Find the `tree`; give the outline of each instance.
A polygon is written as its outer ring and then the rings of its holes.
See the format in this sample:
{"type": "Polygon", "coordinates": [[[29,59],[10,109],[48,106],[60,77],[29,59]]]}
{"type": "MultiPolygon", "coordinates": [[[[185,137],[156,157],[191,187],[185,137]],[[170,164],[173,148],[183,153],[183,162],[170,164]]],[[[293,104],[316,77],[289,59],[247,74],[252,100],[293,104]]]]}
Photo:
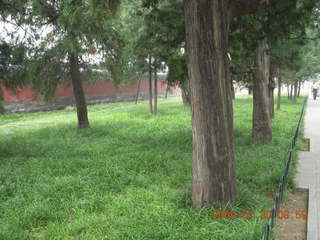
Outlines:
{"type": "MultiPolygon", "coordinates": [[[[16,0],[8,1],[4,0],[0,2],[0,20],[4,22],[13,25],[10,27],[14,27],[14,33],[9,33],[4,29],[0,37],[0,84],[5,87],[11,89],[13,92],[18,86],[22,86],[24,83],[23,73],[22,69],[25,56],[25,48],[21,40],[15,34],[20,27],[21,23],[21,19],[23,19],[25,15],[26,7],[26,1],[16,0]]],[[[2,94],[2,90],[0,87],[0,114],[4,114],[5,110],[2,104],[3,98],[2,94]]]]}
{"type": "Polygon", "coordinates": [[[187,72],[185,48],[185,29],[183,15],[183,0],[164,0],[159,2],[145,1],[144,5],[148,10],[145,11],[144,23],[145,33],[151,33],[146,35],[148,37],[141,38],[139,42],[142,43],[142,47],[146,48],[148,42],[152,41],[152,51],[154,56],[165,65],[168,67],[167,84],[171,86],[177,85],[181,88],[183,103],[189,107],[191,99],[189,82],[187,72]],[[151,8],[147,7],[154,6],[151,8]]]}
{"type": "Polygon", "coordinates": [[[136,71],[141,75],[148,73],[149,95],[149,108],[150,114],[154,114],[157,107],[153,104],[156,103],[156,95],[153,86],[156,84],[152,84],[155,68],[156,50],[157,46],[154,41],[154,35],[156,34],[154,26],[150,27],[146,24],[146,20],[148,13],[145,9],[141,10],[142,1],[129,2],[129,0],[126,4],[128,9],[128,22],[132,22],[127,26],[129,33],[127,42],[131,42],[127,44],[132,45],[132,61],[136,66],[136,71]],[[134,37],[129,40],[129,35],[134,35],[134,37]]]}
{"type": "Polygon", "coordinates": [[[236,196],[234,161],[234,151],[232,109],[232,103],[230,89],[230,81],[228,81],[228,62],[226,58],[228,45],[228,28],[229,24],[228,15],[228,3],[222,0],[212,1],[199,1],[185,0],[185,16],[188,63],[188,69],[190,81],[192,101],[193,153],[193,172],[192,195],[193,205],[196,207],[203,207],[215,201],[224,202],[231,202],[235,200],[236,196]]]}
{"type": "Polygon", "coordinates": [[[271,45],[265,25],[265,19],[268,19],[268,11],[262,11],[252,15],[247,15],[238,17],[237,20],[231,23],[230,46],[231,44],[230,52],[233,57],[231,70],[233,78],[239,81],[245,82],[249,90],[249,93],[253,92],[253,110],[252,133],[253,142],[260,142],[272,140],[272,132],[273,102],[274,78],[272,68],[270,50],[271,52],[271,45]]]}
{"type": "Polygon", "coordinates": [[[260,41],[256,52],[255,67],[256,65],[256,75],[253,82],[253,119],[252,138],[254,142],[258,142],[267,141],[272,139],[272,133],[270,104],[269,85],[270,71],[269,73],[270,65],[270,55],[268,54],[269,48],[266,38],[265,40],[260,41]]]}
{"type": "Polygon", "coordinates": [[[254,97],[252,137],[254,142],[258,143],[272,140],[272,119],[274,116],[274,108],[275,68],[278,64],[277,59],[272,55],[275,53],[274,48],[279,48],[283,47],[279,43],[285,44],[289,37],[295,35],[300,38],[304,36],[304,31],[306,26],[310,21],[310,14],[315,1],[279,1],[270,3],[269,7],[250,16],[242,16],[235,22],[231,25],[232,29],[231,34],[231,44],[239,45],[241,50],[232,48],[233,54],[237,52],[240,57],[240,64],[236,62],[236,65],[250,65],[246,68],[249,68],[252,61],[245,59],[255,58],[254,68],[255,76],[253,83],[253,87],[254,97]],[[266,59],[269,63],[265,65],[266,59]],[[264,49],[260,47],[265,45],[264,49]],[[251,53],[255,52],[255,56],[251,53]],[[243,60],[246,64],[242,64],[243,60]]]}
{"type": "MultiPolygon", "coordinates": [[[[235,186],[234,165],[233,129],[232,122],[233,121],[231,93],[227,55],[228,42],[230,21],[234,18],[241,15],[263,11],[280,9],[285,1],[243,1],[239,0],[229,1],[225,1],[219,0],[215,1],[203,0],[199,1],[185,0],[185,13],[188,65],[188,69],[192,94],[193,153],[193,182],[192,191],[193,205],[196,207],[202,207],[216,201],[223,202],[230,202],[234,200],[236,196],[235,186]]],[[[267,63],[261,51],[258,55],[257,61],[267,63]]],[[[259,47],[261,48],[265,47],[265,43],[259,47]]]]}
{"type": "Polygon", "coordinates": [[[280,69],[280,66],[278,69],[278,73],[277,75],[278,81],[277,85],[278,89],[277,100],[277,110],[280,110],[281,106],[281,95],[282,81],[280,69]]]}
{"type": "MultiPolygon", "coordinates": [[[[19,45],[14,46],[9,44],[3,41],[0,45],[0,84],[5,87],[13,91],[19,86],[23,86],[24,82],[22,67],[25,55],[25,49],[23,46],[19,45]]],[[[2,90],[0,87],[0,114],[4,114],[5,110],[2,104],[3,99],[2,96],[2,90]]]]}
{"type": "Polygon", "coordinates": [[[106,35],[111,31],[109,27],[113,14],[120,2],[115,0],[106,1],[95,1],[85,2],[81,0],[63,1],[45,1],[41,0],[32,2],[31,9],[25,23],[31,30],[34,29],[34,35],[38,35],[38,38],[29,50],[29,57],[26,70],[28,75],[28,79],[32,86],[48,98],[52,95],[57,85],[68,77],[70,77],[73,88],[73,92],[76,104],[78,121],[78,126],[80,129],[89,127],[89,122],[87,114],[87,106],[84,92],[82,82],[85,73],[90,71],[90,66],[89,57],[96,54],[96,48],[108,43],[103,41],[106,35]],[[46,28],[46,33],[38,34],[39,30],[46,28]],[[46,63],[46,68],[41,67],[46,63]]]}

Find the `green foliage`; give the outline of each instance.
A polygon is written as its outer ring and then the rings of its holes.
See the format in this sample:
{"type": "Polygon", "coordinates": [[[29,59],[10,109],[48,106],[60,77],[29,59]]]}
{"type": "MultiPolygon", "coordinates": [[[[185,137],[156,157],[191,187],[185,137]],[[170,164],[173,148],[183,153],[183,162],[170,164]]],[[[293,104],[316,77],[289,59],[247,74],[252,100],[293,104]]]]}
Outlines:
{"type": "MultiPolygon", "coordinates": [[[[18,86],[23,84],[23,66],[24,60],[26,56],[26,51],[25,47],[22,43],[17,37],[12,34],[8,36],[11,40],[5,38],[6,33],[2,33],[0,37],[0,81],[6,88],[14,89],[18,86]]],[[[0,21],[6,21],[8,18],[18,26],[25,15],[26,11],[26,1],[20,0],[0,0],[0,21]]]]}
{"type": "MultiPolygon", "coordinates": [[[[313,78],[318,77],[316,76],[320,74],[320,60],[319,49],[320,47],[318,39],[314,40],[305,40],[306,44],[305,45],[301,47],[299,54],[300,54],[300,66],[301,66],[298,72],[297,73],[298,78],[305,80],[309,78],[313,78]]],[[[312,37],[311,33],[307,36],[312,37]]]]}
{"type": "Polygon", "coordinates": [[[68,61],[68,57],[71,52],[78,52],[82,76],[85,79],[94,76],[93,69],[97,67],[95,62],[107,62],[110,74],[119,75],[118,72],[113,71],[113,65],[122,65],[123,56],[119,57],[115,55],[116,61],[110,61],[110,52],[114,49],[122,49],[122,46],[117,45],[113,42],[118,42],[119,38],[111,23],[118,11],[120,0],[98,1],[100,0],[90,1],[66,0],[57,0],[42,1],[31,1],[29,5],[28,10],[21,23],[28,32],[24,37],[24,45],[27,49],[23,66],[24,73],[23,77],[23,81],[31,86],[40,93],[47,99],[54,93],[58,84],[66,80],[70,71],[68,61]],[[96,52],[99,47],[100,53],[96,52]]]}
{"type": "MultiPolygon", "coordinates": [[[[192,132],[190,124],[190,109],[182,106],[179,99],[160,100],[159,116],[151,116],[145,112],[148,102],[142,102],[137,105],[133,103],[124,103],[90,106],[90,116],[93,123],[91,128],[83,131],[75,131],[75,123],[74,110],[42,113],[5,115],[0,117],[0,239],[12,240],[35,239],[111,239],[115,240],[138,239],[205,239],[228,240],[259,239],[265,221],[257,218],[228,220],[210,220],[212,210],[222,209],[235,210],[240,216],[242,210],[254,210],[256,218],[261,211],[271,209],[271,201],[266,197],[276,189],[287,155],[287,149],[302,105],[292,105],[283,98],[283,107],[276,116],[273,124],[274,138],[271,143],[260,145],[252,145],[250,136],[251,124],[252,99],[243,98],[235,101],[235,128],[238,189],[238,200],[234,205],[222,206],[215,205],[207,209],[198,210],[191,207],[192,132]]],[[[293,176],[291,172],[288,180],[292,184],[293,176]]]]}
{"type": "MultiPolygon", "coordinates": [[[[269,9],[260,11],[255,14],[239,17],[232,21],[230,39],[230,51],[233,58],[232,63],[232,67],[240,72],[243,70],[246,71],[253,68],[254,64],[255,49],[260,40],[267,38],[270,46],[273,67],[281,68],[282,73],[291,73],[288,75],[284,74],[285,79],[297,80],[292,78],[292,74],[297,72],[302,68],[300,52],[306,42],[302,39],[306,37],[306,30],[310,25],[315,14],[314,9],[317,1],[311,0],[299,0],[297,1],[279,1],[276,6],[273,6],[269,9]]],[[[233,78],[236,80],[240,80],[245,82],[250,81],[246,74],[236,74],[233,78]]]]}
{"type": "MultiPolygon", "coordinates": [[[[54,59],[61,69],[65,68],[63,61],[70,50],[79,52],[83,70],[88,74],[88,79],[92,74],[92,68],[98,68],[103,69],[107,68],[115,83],[128,82],[136,78],[136,75],[147,72],[149,68],[149,56],[153,60],[151,64],[152,70],[169,68],[168,82],[172,85],[178,83],[182,85],[187,78],[184,50],[185,44],[185,32],[183,6],[183,0],[144,1],[116,0],[103,1],[99,0],[86,1],[70,0],[63,0],[37,1],[33,0],[31,11],[27,12],[29,17],[24,18],[24,23],[36,29],[42,26],[52,29],[43,40],[40,48],[36,46],[36,53],[29,54],[31,63],[41,65],[47,62],[46,57],[56,50],[58,55],[54,59]],[[87,60],[89,58],[99,58],[98,66],[87,60]]],[[[235,69],[244,70],[252,68],[254,51],[259,40],[266,37],[272,45],[284,44],[288,37],[301,38],[306,36],[306,26],[317,21],[317,11],[312,11],[316,5],[316,0],[305,0],[291,1],[280,1],[275,5],[251,15],[239,17],[231,22],[230,51],[232,58],[232,65],[235,69]]],[[[46,69],[37,68],[43,71],[39,73],[33,72],[34,77],[28,80],[39,79],[33,86],[42,85],[35,88],[42,91],[48,86],[54,87],[64,76],[53,77],[54,71],[50,67],[47,74],[42,72],[46,69]],[[52,84],[41,83],[43,76],[52,77],[52,84]]],[[[251,81],[246,75],[233,76],[236,80],[251,81]]],[[[13,5],[23,6],[20,1],[14,0],[13,5]]],[[[47,97],[53,90],[49,89],[44,93],[47,97]]],[[[275,53],[274,60],[282,53],[275,53]]],[[[281,46],[274,47],[281,51],[281,46]]],[[[294,66],[286,66],[288,70],[294,66]]],[[[28,42],[38,42],[33,39],[28,42]]],[[[56,73],[62,73],[59,69],[56,73]]]]}
{"type": "Polygon", "coordinates": [[[58,45],[49,50],[44,51],[40,56],[34,55],[32,59],[29,59],[26,63],[26,77],[28,82],[31,87],[43,96],[45,100],[48,100],[54,93],[58,84],[63,82],[69,75],[69,67],[64,60],[66,54],[65,49],[58,45]],[[42,67],[45,66],[45,68],[42,67]]]}
{"type": "Polygon", "coordinates": [[[23,84],[24,75],[24,71],[23,71],[25,55],[25,50],[24,46],[13,46],[8,44],[8,43],[3,42],[1,43],[0,44],[0,82],[6,87],[10,89],[14,89],[18,86],[23,84]]]}
{"type": "Polygon", "coordinates": [[[135,23],[130,26],[133,31],[137,32],[137,36],[133,38],[134,53],[135,61],[140,72],[147,72],[149,68],[149,64],[148,59],[150,55],[153,60],[151,64],[151,69],[161,69],[168,66],[169,74],[167,80],[169,84],[173,85],[178,84],[183,84],[187,77],[184,49],[185,45],[185,35],[183,11],[183,0],[166,0],[158,3],[149,5],[142,1],[140,1],[140,7],[135,6],[130,13],[132,19],[135,19],[135,23]],[[141,11],[141,6],[144,7],[141,11]]]}
{"type": "Polygon", "coordinates": [[[182,54],[180,50],[178,48],[176,53],[172,53],[168,59],[167,60],[168,69],[169,69],[167,76],[167,80],[169,84],[174,85],[178,84],[182,84],[186,81],[187,75],[187,67],[185,54],[182,54]]]}

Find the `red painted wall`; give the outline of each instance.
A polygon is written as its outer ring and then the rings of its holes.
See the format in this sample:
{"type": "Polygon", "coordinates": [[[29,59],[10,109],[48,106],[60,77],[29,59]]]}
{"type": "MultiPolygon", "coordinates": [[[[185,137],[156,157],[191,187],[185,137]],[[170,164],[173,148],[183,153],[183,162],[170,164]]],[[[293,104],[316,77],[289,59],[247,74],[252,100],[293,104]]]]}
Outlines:
{"type": "MultiPolygon", "coordinates": [[[[117,87],[110,81],[101,81],[93,83],[84,83],[84,89],[87,97],[102,96],[120,95],[135,94],[137,91],[137,83],[133,84],[133,86],[127,86],[121,85],[117,87]]],[[[27,101],[34,100],[38,98],[36,93],[32,92],[29,88],[18,88],[14,91],[9,90],[0,84],[1,89],[3,94],[4,101],[8,102],[19,101],[27,101]]],[[[70,86],[60,85],[54,95],[54,98],[58,99],[59,98],[69,98],[73,96],[72,87],[70,86]]],[[[146,79],[141,81],[141,85],[140,90],[141,93],[148,93],[148,82],[146,79]]],[[[165,91],[166,85],[163,81],[159,81],[158,88],[159,92],[165,91]]]]}
{"type": "Polygon", "coordinates": [[[25,88],[18,88],[14,91],[9,90],[2,85],[0,83],[0,87],[2,91],[4,101],[8,102],[19,101],[32,100],[35,96],[33,92],[25,88]]]}

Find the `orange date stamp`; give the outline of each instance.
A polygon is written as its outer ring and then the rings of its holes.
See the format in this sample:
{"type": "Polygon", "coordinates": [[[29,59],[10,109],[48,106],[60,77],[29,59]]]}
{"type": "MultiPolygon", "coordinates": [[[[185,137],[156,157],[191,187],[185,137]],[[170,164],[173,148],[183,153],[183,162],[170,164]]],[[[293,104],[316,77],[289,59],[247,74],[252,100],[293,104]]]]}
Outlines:
{"type": "MultiPolygon", "coordinates": [[[[252,210],[243,210],[240,212],[238,212],[230,210],[213,210],[211,214],[211,219],[215,220],[220,219],[226,219],[231,220],[240,218],[249,220],[254,218],[264,220],[271,219],[272,215],[272,211],[264,211],[264,210],[259,212],[252,210]]],[[[307,211],[303,210],[297,210],[293,213],[288,210],[280,210],[277,215],[276,218],[281,220],[285,220],[291,218],[301,219],[302,220],[306,220],[308,215],[307,211]]]]}

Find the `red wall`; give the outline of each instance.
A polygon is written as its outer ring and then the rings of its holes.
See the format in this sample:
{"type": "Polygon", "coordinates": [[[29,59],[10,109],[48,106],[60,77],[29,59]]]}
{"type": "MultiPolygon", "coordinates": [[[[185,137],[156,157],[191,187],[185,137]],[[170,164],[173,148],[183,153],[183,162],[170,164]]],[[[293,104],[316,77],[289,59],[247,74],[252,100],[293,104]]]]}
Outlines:
{"type": "MultiPolygon", "coordinates": [[[[116,87],[111,81],[101,81],[93,83],[84,83],[84,89],[87,97],[100,96],[120,95],[135,94],[137,91],[137,83],[132,86],[124,86],[124,85],[116,87]]],[[[0,84],[1,89],[3,94],[4,101],[8,102],[19,101],[28,101],[38,99],[37,94],[33,92],[27,88],[18,88],[14,91],[9,90],[0,84]]],[[[69,98],[73,96],[72,87],[62,85],[58,87],[58,88],[54,95],[54,98],[69,98]]],[[[140,90],[141,93],[148,93],[148,80],[142,80],[140,90]]],[[[161,81],[160,81],[158,85],[158,92],[165,91],[167,85],[161,81]]]]}
{"type": "Polygon", "coordinates": [[[36,98],[35,94],[31,91],[25,88],[18,88],[14,91],[11,91],[6,88],[1,84],[0,83],[0,87],[2,91],[4,101],[9,102],[17,101],[32,100],[35,96],[36,98]]]}

